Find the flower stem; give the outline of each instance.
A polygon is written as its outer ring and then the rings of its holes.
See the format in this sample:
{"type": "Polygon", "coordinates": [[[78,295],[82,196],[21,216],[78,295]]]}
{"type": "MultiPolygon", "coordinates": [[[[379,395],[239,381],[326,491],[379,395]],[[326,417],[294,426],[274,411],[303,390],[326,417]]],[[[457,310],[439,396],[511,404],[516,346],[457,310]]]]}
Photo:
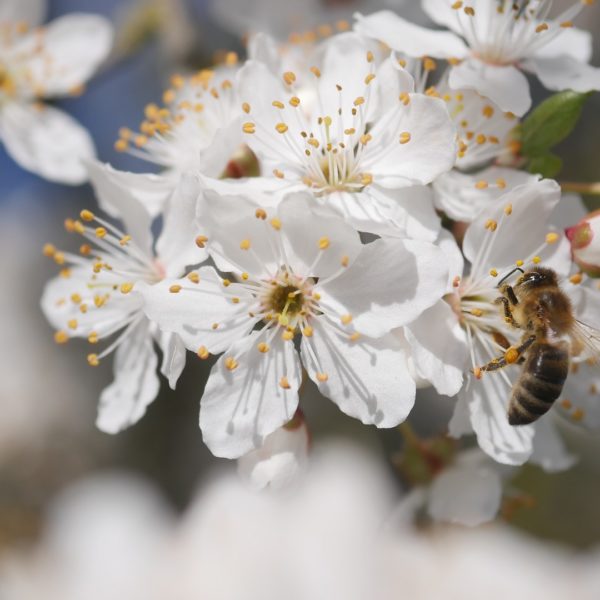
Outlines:
{"type": "Polygon", "coordinates": [[[560,184],[563,192],[571,192],[589,195],[600,195],[600,182],[589,183],[573,182],[563,182],[560,184]]]}

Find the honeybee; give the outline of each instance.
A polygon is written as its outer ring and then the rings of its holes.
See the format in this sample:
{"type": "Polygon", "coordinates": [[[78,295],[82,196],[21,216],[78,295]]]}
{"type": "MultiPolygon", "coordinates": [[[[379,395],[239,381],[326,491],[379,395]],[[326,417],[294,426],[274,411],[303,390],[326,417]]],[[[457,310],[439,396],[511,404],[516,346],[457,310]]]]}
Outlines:
{"type": "Polygon", "coordinates": [[[495,302],[502,306],[505,319],[511,326],[524,332],[519,346],[507,348],[504,355],[479,368],[481,372],[497,370],[514,363],[522,364],[521,374],[513,387],[508,410],[508,422],[514,426],[533,423],[548,411],[560,396],[569,371],[571,358],[582,354],[585,349],[590,350],[593,356],[598,353],[600,332],[582,323],[575,318],[571,302],[559,285],[557,274],[550,268],[534,267],[527,271],[517,268],[502,279],[499,285],[501,295],[495,302]],[[521,274],[514,286],[501,283],[519,270],[521,274]]]}

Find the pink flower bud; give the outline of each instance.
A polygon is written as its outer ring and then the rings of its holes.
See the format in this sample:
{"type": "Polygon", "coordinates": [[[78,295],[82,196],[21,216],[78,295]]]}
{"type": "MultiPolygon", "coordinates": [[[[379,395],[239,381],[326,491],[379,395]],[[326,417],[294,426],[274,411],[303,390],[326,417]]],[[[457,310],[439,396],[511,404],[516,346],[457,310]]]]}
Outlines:
{"type": "Polygon", "coordinates": [[[573,260],[585,273],[593,277],[600,277],[600,210],[589,214],[576,225],[566,229],[566,235],[570,242],[573,260]]]}

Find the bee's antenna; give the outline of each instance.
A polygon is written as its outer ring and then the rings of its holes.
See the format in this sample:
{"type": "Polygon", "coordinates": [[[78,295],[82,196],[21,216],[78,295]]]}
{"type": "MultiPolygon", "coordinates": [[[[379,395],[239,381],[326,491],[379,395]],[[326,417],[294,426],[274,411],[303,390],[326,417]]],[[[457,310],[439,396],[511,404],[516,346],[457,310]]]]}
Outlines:
{"type": "Polygon", "coordinates": [[[500,285],[510,277],[511,277],[515,272],[520,271],[523,275],[524,271],[521,267],[517,267],[512,270],[499,281],[496,287],[500,287],[500,285]]]}

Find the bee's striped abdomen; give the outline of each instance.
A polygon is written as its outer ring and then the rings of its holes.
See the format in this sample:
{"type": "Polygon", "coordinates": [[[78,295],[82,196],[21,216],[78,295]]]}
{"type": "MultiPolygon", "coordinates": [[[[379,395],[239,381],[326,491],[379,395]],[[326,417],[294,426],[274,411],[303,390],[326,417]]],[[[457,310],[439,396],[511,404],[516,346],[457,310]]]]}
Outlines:
{"type": "Polygon", "coordinates": [[[527,357],[522,369],[522,373],[514,388],[508,411],[509,424],[514,425],[523,425],[532,423],[549,410],[561,393],[569,371],[569,360],[568,345],[565,341],[554,344],[539,341],[533,344],[527,353],[527,357]]]}

